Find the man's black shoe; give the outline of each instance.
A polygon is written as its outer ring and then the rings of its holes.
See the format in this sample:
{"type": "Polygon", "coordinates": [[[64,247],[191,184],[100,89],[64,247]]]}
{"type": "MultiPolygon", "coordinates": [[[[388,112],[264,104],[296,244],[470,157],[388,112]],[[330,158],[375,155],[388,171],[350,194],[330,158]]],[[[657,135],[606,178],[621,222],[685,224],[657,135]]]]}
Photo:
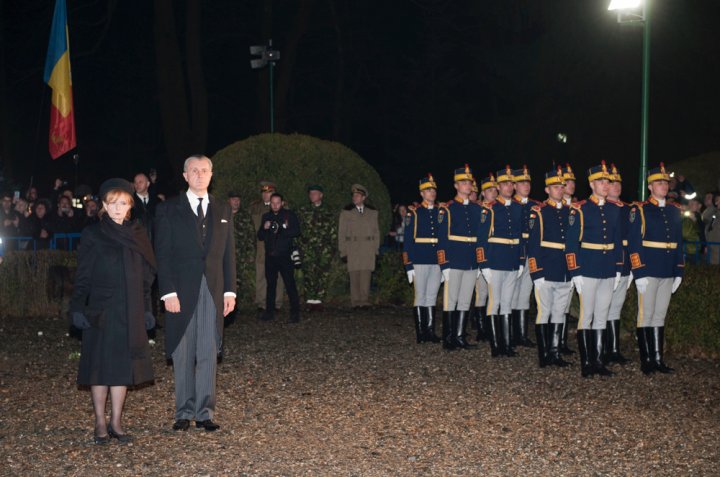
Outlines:
{"type": "Polygon", "coordinates": [[[178,419],[173,425],[173,430],[177,431],[179,430],[183,431],[187,431],[189,429],[190,421],[187,419],[178,419]]]}
{"type": "Polygon", "coordinates": [[[196,428],[204,428],[206,432],[210,432],[218,430],[220,426],[212,421],[213,420],[208,419],[208,420],[201,421],[197,421],[195,422],[196,428]]]}

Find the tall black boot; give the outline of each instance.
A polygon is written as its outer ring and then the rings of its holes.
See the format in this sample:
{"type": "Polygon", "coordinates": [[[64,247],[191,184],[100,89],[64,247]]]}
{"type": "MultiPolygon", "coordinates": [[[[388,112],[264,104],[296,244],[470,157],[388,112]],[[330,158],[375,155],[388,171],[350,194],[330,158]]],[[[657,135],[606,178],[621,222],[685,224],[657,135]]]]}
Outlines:
{"type": "Polygon", "coordinates": [[[549,357],[549,363],[561,367],[565,367],[570,365],[570,363],[562,359],[559,348],[562,334],[562,324],[558,323],[553,323],[549,325],[550,327],[550,341],[548,353],[549,357]]]}
{"type": "Polygon", "coordinates": [[[664,327],[652,327],[651,331],[653,339],[653,354],[652,359],[657,370],[662,373],[670,373],[674,371],[674,369],[666,365],[663,360],[664,352],[664,327]]]}
{"type": "Polygon", "coordinates": [[[458,348],[464,349],[468,349],[477,348],[477,344],[470,344],[466,341],[465,336],[465,329],[469,312],[470,311],[456,311],[457,317],[456,327],[455,334],[455,341],[458,348]]]}
{"type": "Polygon", "coordinates": [[[417,306],[413,307],[414,320],[416,336],[416,343],[420,343],[424,341],[423,330],[423,315],[424,315],[422,307],[417,306]]]}
{"type": "Polygon", "coordinates": [[[581,368],[581,373],[582,377],[590,377],[595,371],[590,359],[590,330],[580,329],[577,331],[578,349],[580,354],[581,368]]]}
{"type": "Polygon", "coordinates": [[[561,339],[559,349],[560,353],[564,355],[569,355],[574,354],[574,351],[568,347],[568,335],[569,325],[568,327],[569,314],[566,314],[564,323],[562,323],[562,328],[561,339]]]}
{"type": "Polygon", "coordinates": [[[493,357],[497,357],[501,354],[499,336],[500,334],[499,317],[496,315],[492,316],[486,316],[485,320],[486,328],[488,332],[488,338],[490,342],[491,356],[493,357]]]}
{"type": "Polygon", "coordinates": [[[607,322],[607,343],[606,341],[608,362],[614,362],[622,365],[629,361],[620,353],[620,320],[613,320],[607,322]]]}
{"type": "Polygon", "coordinates": [[[612,376],[614,373],[607,369],[603,361],[604,347],[603,330],[595,329],[592,330],[593,347],[593,351],[591,359],[596,374],[603,376],[612,376]]]}
{"type": "Polygon", "coordinates": [[[485,317],[485,313],[486,307],[475,307],[473,311],[473,318],[476,324],[477,332],[476,341],[486,341],[488,338],[488,331],[485,326],[486,322],[485,317]]]}
{"type": "Polygon", "coordinates": [[[512,310],[510,315],[510,326],[509,328],[510,344],[513,348],[518,345],[517,339],[520,335],[518,316],[518,310],[512,310]]]}
{"type": "Polygon", "coordinates": [[[425,341],[434,343],[438,343],[442,340],[435,334],[435,307],[425,307],[425,341]]]}
{"type": "Polygon", "coordinates": [[[516,310],[517,330],[516,338],[516,342],[518,346],[529,347],[533,347],[536,345],[528,337],[529,314],[529,310],[516,310]]]}
{"type": "Polygon", "coordinates": [[[517,356],[517,355],[512,344],[512,334],[511,327],[512,329],[511,314],[500,315],[501,326],[502,332],[501,336],[502,344],[501,348],[503,351],[505,356],[509,357],[513,357],[517,356]]]}
{"type": "Polygon", "coordinates": [[[538,355],[538,363],[541,368],[545,367],[550,363],[547,344],[548,344],[548,324],[537,324],[536,322],[535,329],[537,343],[538,355]]]}
{"type": "Polygon", "coordinates": [[[647,375],[655,371],[655,366],[651,356],[651,348],[648,330],[650,328],[642,327],[638,327],[636,330],[637,339],[639,348],[641,368],[642,372],[647,375]]]}
{"type": "Polygon", "coordinates": [[[456,320],[456,311],[445,311],[443,314],[443,348],[447,350],[456,350],[456,345],[454,337],[454,332],[456,320]]]}

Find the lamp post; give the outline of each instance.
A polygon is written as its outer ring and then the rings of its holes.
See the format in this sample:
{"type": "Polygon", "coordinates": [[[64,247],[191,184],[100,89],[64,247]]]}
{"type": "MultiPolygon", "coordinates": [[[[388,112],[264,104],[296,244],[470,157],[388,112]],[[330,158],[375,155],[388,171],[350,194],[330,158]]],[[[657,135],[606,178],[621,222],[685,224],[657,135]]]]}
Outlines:
{"type": "Polygon", "coordinates": [[[641,127],[641,153],[638,183],[638,198],[642,201],[646,200],[647,192],[645,185],[645,179],[647,172],[648,134],[649,86],[650,54],[650,36],[651,32],[650,11],[650,0],[611,0],[608,10],[617,12],[619,24],[640,24],[643,28],[642,86],[641,127]]]}
{"type": "Polygon", "coordinates": [[[280,59],[280,51],[272,49],[272,39],[268,39],[268,45],[262,45],[250,46],[250,54],[254,56],[259,56],[259,58],[251,59],[250,62],[252,69],[259,69],[263,68],[267,65],[269,65],[269,88],[270,110],[270,132],[274,134],[274,63],[280,59]]]}

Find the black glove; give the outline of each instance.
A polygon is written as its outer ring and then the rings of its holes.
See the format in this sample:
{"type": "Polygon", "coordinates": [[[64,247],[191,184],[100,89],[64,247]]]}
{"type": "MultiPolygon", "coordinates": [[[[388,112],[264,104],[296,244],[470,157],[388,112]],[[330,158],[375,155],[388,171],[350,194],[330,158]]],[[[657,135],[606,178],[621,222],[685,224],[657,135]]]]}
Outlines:
{"type": "Polygon", "coordinates": [[[147,311],[144,313],[144,317],[146,330],[150,330],[154,328],[156,324],[156,320],[152,313],[153,312],[147,311]]]}
{"type": "Polygon", "coordinates": [[[91,324],[82,312],[71,312],[72,324],[77,328],[81,330],[90,328],[91,324]]]}
{"type": "Polygon", "coordinates": [[[343,256],[345,257],[341,257],[341,261],[344,263],[347,263],[347,256],[343,256]]]}

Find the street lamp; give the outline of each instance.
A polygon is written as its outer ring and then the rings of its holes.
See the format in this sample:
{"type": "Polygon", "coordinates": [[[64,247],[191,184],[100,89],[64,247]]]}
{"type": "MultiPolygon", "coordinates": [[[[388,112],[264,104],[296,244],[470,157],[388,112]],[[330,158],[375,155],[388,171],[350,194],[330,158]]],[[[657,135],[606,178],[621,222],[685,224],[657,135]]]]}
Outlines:
{"type": "Polygon", "coordinates": [[[269,85],[270,107],[270,132],[274,134],[274,78],[273,80],[275,62],[280,59],[280,51],[272,49],[272,39],[268,39],[268,45],[262,45],[250,46],[250,54],[254,56],[259,56],[259,58],[255,58],[250,60],[251,69],[259,69],[263,68],[267,65],[269,65],[269,85]]]}
{"type": "Polygon", "coordinates": [[[642,70],[642,98],[641,121],[641,155],[638,196],[641,201],[646,200],[647,190],[645,186],[645,179],[647,168],[648,115],[649,97],[650,39],[651,29],[649,0],[612,0],[607,10],[618,11],[618,23],[625,24],[638,24],[643,26],[643,47],[642,70]]]}

